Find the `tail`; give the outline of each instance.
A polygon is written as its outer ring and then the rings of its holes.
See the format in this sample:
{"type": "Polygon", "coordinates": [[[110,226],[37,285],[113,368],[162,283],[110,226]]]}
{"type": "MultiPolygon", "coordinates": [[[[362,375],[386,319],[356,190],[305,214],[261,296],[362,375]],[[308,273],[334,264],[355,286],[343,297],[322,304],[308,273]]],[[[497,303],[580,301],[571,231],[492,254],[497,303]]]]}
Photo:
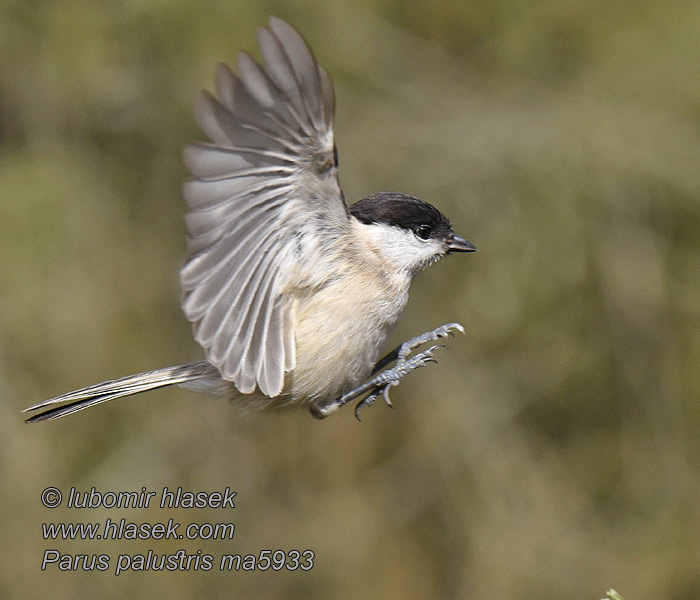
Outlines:
{"type": "Polygon", "coordinates": [[[208,379],[218,376],[218,372],[207,360],[193,363],[163,368],[132,375],[96,384],[52,398],[27,408],[22,412],[32,412],[54,405],[58,405],[43,411],[29,418],[24,422],[31,423],[56,419],[110,400],[176,384],[180,384],[202,379],[208,379]]]}

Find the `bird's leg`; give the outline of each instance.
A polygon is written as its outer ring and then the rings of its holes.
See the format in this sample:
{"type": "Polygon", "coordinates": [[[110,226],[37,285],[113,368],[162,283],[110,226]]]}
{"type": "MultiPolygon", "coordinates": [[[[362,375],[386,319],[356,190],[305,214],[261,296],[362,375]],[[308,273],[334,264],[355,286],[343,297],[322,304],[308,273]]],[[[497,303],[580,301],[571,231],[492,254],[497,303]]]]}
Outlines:
{"type": "Polygon", "coordinates": [[[328,404],[313,404],[310,410],[313,416],[319,419],[325,418],[347,403],[361,396],[366,395],[357,405],[355,409],[355,416],[359,420],[359,411],[362,406],[371,406],[377,397],[382,396],[388,406],[392,406],[389,394],[389,389],[397,385],[405,375],[431,362],[437,362],[433,357],[434,350],[445,346],[440,344],[432,346],[426,350],[413,356],[409,356],[414,349],[428,342],[437,340],[453,334],[453,328],[464,334],[464,329],[459,323],[449,323],[404,342],[380,360],[375,366],[372,372],[372,378],[367,382],[340,397],[328,404]],[[393,367],[382,370],[394,361],[393,367]]]}

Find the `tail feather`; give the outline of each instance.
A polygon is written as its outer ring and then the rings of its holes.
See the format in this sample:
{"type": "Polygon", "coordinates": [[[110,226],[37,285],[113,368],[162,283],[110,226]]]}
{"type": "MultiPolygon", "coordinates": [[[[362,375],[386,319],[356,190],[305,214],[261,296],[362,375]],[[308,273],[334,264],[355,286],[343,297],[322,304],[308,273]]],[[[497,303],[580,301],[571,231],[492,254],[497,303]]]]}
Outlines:
{"type": "Polygon", "coordinates": [[[213,366],[205,360],[193,363],[163,368],[132,375],[96,384],[57,396],[27,408],[22,412],[30,412],[46,409],[25,420],[26,423],[33,423],[56,419],[113,399],[135,394],[158,388],[197,380],[210,378],[218,374],[213,366]]]}

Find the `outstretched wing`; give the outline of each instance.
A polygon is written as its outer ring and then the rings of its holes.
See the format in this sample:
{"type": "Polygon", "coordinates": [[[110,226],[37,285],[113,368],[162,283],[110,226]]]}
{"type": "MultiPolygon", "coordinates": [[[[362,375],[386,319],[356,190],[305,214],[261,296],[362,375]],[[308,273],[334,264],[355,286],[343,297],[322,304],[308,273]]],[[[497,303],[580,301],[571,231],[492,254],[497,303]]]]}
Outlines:
{"type": "Polygon", "coordinates": [[[264,62],[261,66],[245,53],[238,54],[238,77],[225,65],[220,65],[216,74],[216,97],[203,91],[196,107],[196,119],[212,143],[195,143],[185,150],[185,162],[194,177],[183,184],[187,207],[188,258],[181,272],[181,284],[184,291],[183,310],[194,326],[195,338],[204,349],[208,361],[243,393],[252,392],[256,386],[267,396],[276,396],[282,391],[285,373],[294,367],[294,334],[290,304],[282,293],[292,277],[299,278],[311,258],[349,228],[348,212],[338,181],[333,132],[334,96],[331,80],[300,35],[285,21],[272,17],[269,28],[260,28],[257,37],[264,62]]]}

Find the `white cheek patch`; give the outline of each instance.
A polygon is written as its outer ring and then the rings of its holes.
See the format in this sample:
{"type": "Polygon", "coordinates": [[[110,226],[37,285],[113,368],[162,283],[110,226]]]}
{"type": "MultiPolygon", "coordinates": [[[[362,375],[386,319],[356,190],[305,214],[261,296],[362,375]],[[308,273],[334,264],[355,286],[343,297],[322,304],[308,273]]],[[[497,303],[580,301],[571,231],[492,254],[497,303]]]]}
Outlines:
{"type": "Polygon", "coordinates": [[[388,225],[375,223],[368,225],[361,225],[365,237],[371,246],[388,262],[401,271],[413,273],[437,260],[443,253],[442,243],[433,239],[421,240],[411,231],[388,225]]]}

